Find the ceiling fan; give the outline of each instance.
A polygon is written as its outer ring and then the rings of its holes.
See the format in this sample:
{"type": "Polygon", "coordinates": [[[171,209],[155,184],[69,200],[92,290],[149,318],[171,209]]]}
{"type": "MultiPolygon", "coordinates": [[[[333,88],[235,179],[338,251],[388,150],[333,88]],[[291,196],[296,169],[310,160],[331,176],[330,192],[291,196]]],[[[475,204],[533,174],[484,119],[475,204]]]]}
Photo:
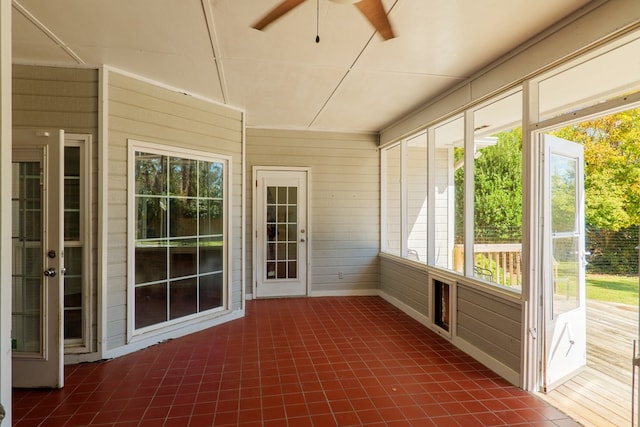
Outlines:
{"type": "MultiPolygon", "coordinates": [[[[354,4],[380,34],[385,41],[395,37],[392,27],[388,18],[381,0],[329,0],[335,3],[345,4],[350,3],[354,4]]],[[[276,20],[302,3],[307,0],[283,0],[263,17],[251,26],[256,29],[262,30],[276,20]]]]}

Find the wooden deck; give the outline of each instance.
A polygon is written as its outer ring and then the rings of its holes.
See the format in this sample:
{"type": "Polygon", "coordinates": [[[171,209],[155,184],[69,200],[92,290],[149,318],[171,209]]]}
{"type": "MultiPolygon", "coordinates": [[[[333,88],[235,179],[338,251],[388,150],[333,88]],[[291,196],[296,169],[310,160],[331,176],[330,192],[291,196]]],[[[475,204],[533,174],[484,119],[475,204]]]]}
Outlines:
{"type": "MultiPolygon", "coordinates": [[[[631,426],[631,413],[633,340],[638,338],[638,307],[588,300],[587,305],[587,369],[551,392],[541,397],[566,413],[579,422],[586,426],[606,427],[611,426],[631,426]]],[[[636,394],[639,387],[636,380],[636,394]]],[[[638,421],[636,414],[636,426],[638,421]]]]}

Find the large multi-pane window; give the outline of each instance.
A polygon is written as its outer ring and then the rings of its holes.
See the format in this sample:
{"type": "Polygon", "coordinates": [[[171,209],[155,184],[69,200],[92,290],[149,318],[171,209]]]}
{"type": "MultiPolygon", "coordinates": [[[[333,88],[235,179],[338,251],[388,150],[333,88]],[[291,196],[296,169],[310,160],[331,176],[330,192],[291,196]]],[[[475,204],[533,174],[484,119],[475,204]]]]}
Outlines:
{"type": "Polygon", "coordinates": [[[134,146],[135,170],[135,219],[134,284],[135,328],[139,329],[222,307],[225,303],[225,208],[227,159],[170,153],[148,147],[140,148],[134,146]]]}
{"type": "Polygon", "coordinates": [[[519,290],[522,282],[521,262],[522,240],[522,93],[517,91],[439,123],[382,151],[383,201],[383,252],[417,261],[493,284],[519,290]]]}

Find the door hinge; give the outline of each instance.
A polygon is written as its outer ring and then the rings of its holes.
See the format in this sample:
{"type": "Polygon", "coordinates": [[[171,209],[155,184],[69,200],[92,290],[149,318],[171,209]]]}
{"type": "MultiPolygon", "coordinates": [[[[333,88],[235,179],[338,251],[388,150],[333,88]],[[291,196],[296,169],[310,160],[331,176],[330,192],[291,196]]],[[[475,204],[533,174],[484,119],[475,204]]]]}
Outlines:
{"type": "Polygon", "coordinates": [[[256,188],[258,188],[258,180],[255,181],[256,185],[256,188]]]}

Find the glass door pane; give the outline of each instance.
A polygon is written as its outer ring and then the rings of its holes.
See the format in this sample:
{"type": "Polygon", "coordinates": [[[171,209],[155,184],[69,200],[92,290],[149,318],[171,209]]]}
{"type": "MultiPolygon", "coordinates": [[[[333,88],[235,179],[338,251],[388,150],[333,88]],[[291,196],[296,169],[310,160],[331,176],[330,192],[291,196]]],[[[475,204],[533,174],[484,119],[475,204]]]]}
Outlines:
{"type": "Polygon", "coordinates": [[[298,187],[268,186],[266,190],[267,194],[267,214],[266,235],[267,248],[266,267],[266,280],[287,279],[296,279],[298,275],[297,261],[298,221],[297,217],[298,187]]]}
{"type": "Polygon", "coordinates": [[[579,253],[578,208],[578,198],[576,192],[578,167],[576,159],[565,157],[560,155],[552,154],[550,183],[551,189],[551,226],[552,236],[551,247],[553,267],[553,287],[552,318],[578,307],[580,303],[579,298],[578,285],[580,264],[579,253]]]}
{"type": "Polygon", "coordinates": [[[13,225],[12,229],[13,265],[12,346],[14,353],[42,353],[42,329],[41,318],[42,296],[42,211],[41,166],[40,162],[13,162],[12,167],[13,180],[12,199],[12,209],[13,225]]]}
{"type": "Polygon", "coordinates": [[[81,177],[81,170],[82,148],[78,146],[66,146],[64,150],[64,226],[65,256],[64,307],[64,340],[81,340],[83,336],[83,251],[81,227],[82,215],[82,193],[83,187],[81,177]]]}

